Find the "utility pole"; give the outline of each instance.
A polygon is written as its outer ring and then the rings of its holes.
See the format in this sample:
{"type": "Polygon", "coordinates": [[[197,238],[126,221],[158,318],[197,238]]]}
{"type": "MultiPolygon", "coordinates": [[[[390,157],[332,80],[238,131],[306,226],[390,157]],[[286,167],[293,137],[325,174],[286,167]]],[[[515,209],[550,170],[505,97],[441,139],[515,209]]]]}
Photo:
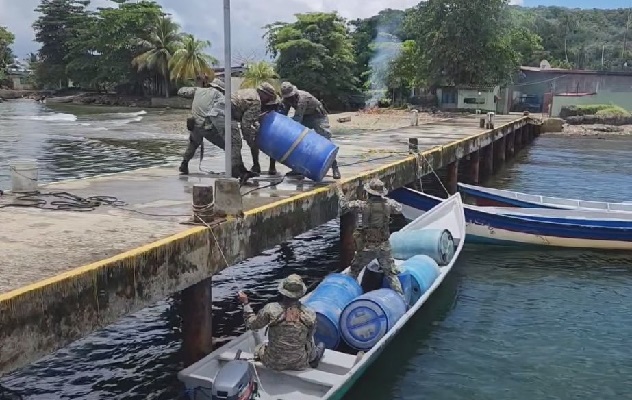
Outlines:
{"type": "Polygon", "coordinates": [[[231,136],[232,119],[231,98],[232,90],[231,79],[232,75],[231,64],[231,35],[230,12],[230,0],[224,0],[224,43],[225,53],[224,58],[225,97],[225,167],[226,178],[228,179],[232,178],[232,145],[231,136]]]}

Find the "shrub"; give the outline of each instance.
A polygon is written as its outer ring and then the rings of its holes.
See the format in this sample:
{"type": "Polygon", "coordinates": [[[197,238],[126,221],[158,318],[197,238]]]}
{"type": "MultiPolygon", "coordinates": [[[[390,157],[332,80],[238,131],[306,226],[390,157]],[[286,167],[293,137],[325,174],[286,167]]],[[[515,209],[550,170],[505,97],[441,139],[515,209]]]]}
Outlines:
{"type": "Polygon", "coordinates": [[[595,112],[595,115],[601,117],[629,117],[630,113],[621,107],[612,105],[606,108],[603,108],[595,112]]]}
{"type": "Polygon", "coordinates": [[[578,111],[579,116],[580,115],[597,115],[598,112],[604,110],[609,109],[613,107],[618,107],[613,104],[591,104],[589,105],[580,105],[576,106],[578,111]]]}

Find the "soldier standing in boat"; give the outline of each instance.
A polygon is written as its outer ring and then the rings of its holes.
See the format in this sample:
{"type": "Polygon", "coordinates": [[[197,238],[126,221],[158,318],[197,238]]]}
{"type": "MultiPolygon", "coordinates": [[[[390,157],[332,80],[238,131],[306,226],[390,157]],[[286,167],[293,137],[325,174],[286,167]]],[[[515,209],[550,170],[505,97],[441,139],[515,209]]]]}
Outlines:
{"type": "Polygon", "coordinates": [[[268,342],[258,345],[255,350],[255,359],[259,360],[268,368],[279,371],[286,370],[302,370],[308,367],[317,368],[325,350],[324,343],[314,344],[314,335],[316,327],[316,316],[315,312],[301,303],[299,299],[306,294],[306,288],[300,276],[293,273],[281,282],[278,289],[283,298],[280,302],[267,304],[256,315],[248,302],[248,296],[242,292],[238,292],[238,299],[244,306],[244,318],[246,327],[254,331],[268,326],[268,342]]]}
{"type": "MultiPolygon", "coordinates": [[[[293,119],[308,128],[312,129],[317,133],[326,139],[331,140],[331,136],[330,124],[327,112],[321,102],[309,92],[297,89],[297,87],[289,82],[283,82],[281,86],[281,94],[283,98],[283,102],[286,109],[295,108],[293,119]]],[[[332,165],[333,179],[340,179],[341,176],[338,165],[335,159],[332,165]]],[[[293,171],[287,174],[297,176],[301,174],[293,171]]]]}
{"type": "Polygon", "coordinates": [[[391,288],[400,294],[404,295],[398,276],[398,271],[395,265],[389,240],[390,236],[389,226],[391,214],[402,214],[401,205],[393,200],[384,197],[388,193],[382,181],[376,178],[371,180],[364,188],[369,197],[366,201],[360,200],[349,201],[345,196],[340,186],[336,186],[339,198],[339,205],[342,213],[351,212],[360,212],[362,217],[361,226],[354,232],[355,254],[350,266],[350,275],[356,278],[366,265],[376,258],[391,288]]]}

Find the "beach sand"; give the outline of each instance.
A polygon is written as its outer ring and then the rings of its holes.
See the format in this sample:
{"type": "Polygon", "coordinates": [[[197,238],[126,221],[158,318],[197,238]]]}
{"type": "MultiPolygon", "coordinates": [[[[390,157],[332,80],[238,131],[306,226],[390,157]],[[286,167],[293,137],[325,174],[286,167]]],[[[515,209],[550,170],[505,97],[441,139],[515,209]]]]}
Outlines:
{"type": "MultiPolygon", "coordinates": [[[[384,130],[393,129],[410,126],[412,115],[411,111],[384,109],[373,109],[366,111],[335,113],[329,115],[331,127],[333,133],[340,132],[364,130],[384,130]],[[338,119],[351,117],[350,121],[344,122],[338,122],[338,119]]],[[[160,126],[166,133],[183,134],[188,134],[186,127],[186,119],[191,112],[187,110],[175,110],[171,109],[155,113],[150,117],[152,122],[160,126]]],[[[435,121],[439,121],[451,117],[452,114],[438,112],[434,114],[423,112],[419,112],[418,117],[419,124],[431,123],[435,121]]]]}

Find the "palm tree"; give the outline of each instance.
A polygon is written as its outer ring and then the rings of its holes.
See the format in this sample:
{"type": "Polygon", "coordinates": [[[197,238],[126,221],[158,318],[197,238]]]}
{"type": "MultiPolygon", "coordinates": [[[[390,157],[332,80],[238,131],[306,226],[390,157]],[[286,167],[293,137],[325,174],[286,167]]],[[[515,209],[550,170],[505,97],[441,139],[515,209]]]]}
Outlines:
{"type": "Polygon", "coordinates": [[[278,76],[274,70],[273,66],[269,62],[262,61],[249,65],[247,70],[244,74],[244,80],[241,85],[241,88],[254,88],[264,82],[270,83],[274,86],[277,86],[277,82],[278,76]]]}
{"type": "Polygon", "coordinates": [[[180,26],[167,17],[162,16],[158,21],[155,30],[149,34],[148,39],[142,41],[142,45],[149,49],[132,60],[132,65],[136,66],[139,71],[145,69],[156,72],[163,77],[165,97],[169,97],[169,84],[170,76],[169,63],[172,57],[182,44],[182,38],[179,32],[180,26]]]}
{"type": "Polygon", "coordinates": [[[183,37],[183,46],[174,53],[169,63],[172,78],[174,81],[195,79],[198,77],[205,76],[210,80],[214,79],[214,71],[212,66],[217,64],[218,60],[208,54],[204,53],[204,49],[211,46],[211,41],[196,40],[193,35],[188,34],[183,37]]]}

